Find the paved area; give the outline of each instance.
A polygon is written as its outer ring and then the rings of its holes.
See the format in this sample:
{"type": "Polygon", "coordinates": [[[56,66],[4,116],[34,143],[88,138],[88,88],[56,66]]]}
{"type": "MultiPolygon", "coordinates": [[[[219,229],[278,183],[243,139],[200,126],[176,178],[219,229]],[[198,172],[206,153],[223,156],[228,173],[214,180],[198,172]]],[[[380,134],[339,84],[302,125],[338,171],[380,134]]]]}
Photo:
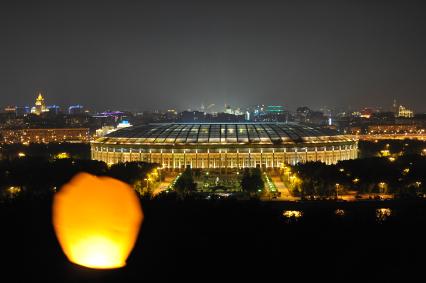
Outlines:
{"type": "Polygon", "coordinates": [[[263,198],[265,200],[287,201],[297,201],[301,198],[292,196],[289,190],[284,184],[281,180],[279,176],[274,176],[268,175],[271,180],[274,184],[277,190],[280,194],[280,195],[275,198],[272,198],[272,196],[268,195],[263,198]]]}
{"type": "Polygon", "coordinates": [[[155,196],[166,190],[174,179],[175,179],[176,176],[166,176],[164,180],[152,191],[152,195],[155,196]]]}

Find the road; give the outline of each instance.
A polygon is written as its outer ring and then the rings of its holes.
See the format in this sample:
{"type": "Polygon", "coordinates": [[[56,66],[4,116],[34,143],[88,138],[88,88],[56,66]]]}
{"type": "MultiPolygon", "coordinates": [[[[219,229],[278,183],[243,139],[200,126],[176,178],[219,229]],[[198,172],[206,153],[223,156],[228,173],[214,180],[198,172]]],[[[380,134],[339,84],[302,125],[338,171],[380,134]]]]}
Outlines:
{"type": "Polygon", "coordinates": [[[166,176],[164,180],[152,191],[152,195],[155,196],[166,190],[169,186],[171,182],[175,179],[175,176],[166,176]]]}
{"type": "Polygon", "coordinates": [[[281,196],[273,200],[284,201],[294,201],[301,200],[299,199],[301,198],[292,196],[289,190],[284,184],[281,180],[279,176],[269,176],[274,184],[275,184],[276,188],[281,194],[281,196]]]}

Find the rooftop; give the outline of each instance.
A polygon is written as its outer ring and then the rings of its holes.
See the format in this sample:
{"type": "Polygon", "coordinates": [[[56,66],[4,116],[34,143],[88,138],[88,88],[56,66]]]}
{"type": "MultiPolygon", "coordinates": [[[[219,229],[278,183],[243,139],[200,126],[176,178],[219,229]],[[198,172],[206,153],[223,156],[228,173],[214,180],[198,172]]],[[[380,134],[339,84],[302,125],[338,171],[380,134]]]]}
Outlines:
{"type": "Polygon", "coordinates": [[[292,123],[163,123],[159,124],[148,124],[135,126],[122,129],[109,134],[106,136],[96,141],[105,143],[117,141],[121,143],[144,144],[229,144],[253,143],[270,144],[312,142],[339,141],[350,140],[349,136],[341,136],[335,131],[324,129],[320,129],[302,124],[292,123]]]}

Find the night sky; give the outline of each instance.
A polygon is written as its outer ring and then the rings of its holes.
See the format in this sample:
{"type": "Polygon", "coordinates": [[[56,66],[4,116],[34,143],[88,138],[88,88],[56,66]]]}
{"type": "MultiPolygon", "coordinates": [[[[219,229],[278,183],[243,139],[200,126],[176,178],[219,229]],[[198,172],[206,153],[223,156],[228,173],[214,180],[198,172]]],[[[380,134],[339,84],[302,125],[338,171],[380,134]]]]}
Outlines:
{"type": "Polygon", "coordinates": [[[225,105],[280,104],[292,109],[301,105],[315,107],[347,107],[382,106],[386,109],[390,108],[394,99],[417,111],[426,112],[426,30],[425,1],[373,1],[319,1],[266,1],[203,1],[199,0],[187,1],[118,1],[3,1],[0,5],[0,105],[33,105],[37,89],[46,92],[46,103],[64,105],[80,103],[94,110],[113,109],[138,110],[174,107],[180,109],[194,108],[204,104],[225,105]]]}

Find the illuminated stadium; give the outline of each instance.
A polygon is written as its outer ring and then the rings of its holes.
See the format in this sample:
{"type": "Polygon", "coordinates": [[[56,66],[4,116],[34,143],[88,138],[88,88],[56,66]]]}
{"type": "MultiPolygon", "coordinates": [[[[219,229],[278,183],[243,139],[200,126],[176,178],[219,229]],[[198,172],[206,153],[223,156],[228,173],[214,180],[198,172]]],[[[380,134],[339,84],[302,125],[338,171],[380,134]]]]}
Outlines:
{"type": "Polygon", "coordinates": [[[161,164],[163,168],[239,168],[250,167],[273,168],[279,167],[285,164],[295,164],[299,162],[318,161],[333,164],[339,161],[357,158],[357,140],[350,136],[338,134],[334,131],[314,128],[306,125],[293,123],[165,123],[163,124],[149,124],[130,127],[113,132],[92,142],[91,147],[92,159],[103,161],[109,164],[132,161],[141,161],[161,164]]]}

